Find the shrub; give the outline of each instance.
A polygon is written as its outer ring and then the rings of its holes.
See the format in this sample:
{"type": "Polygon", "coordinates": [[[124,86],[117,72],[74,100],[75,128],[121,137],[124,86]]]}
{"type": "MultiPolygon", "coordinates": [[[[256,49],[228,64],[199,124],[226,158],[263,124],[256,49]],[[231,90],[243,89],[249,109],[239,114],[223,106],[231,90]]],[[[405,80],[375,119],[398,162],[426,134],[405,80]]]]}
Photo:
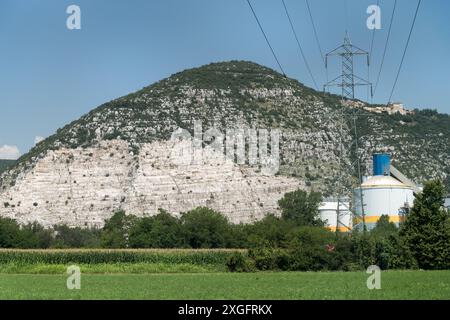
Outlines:
{"type": "Polygon", "coordinates": [[[55,226],[54,229],[56,234],[55,237],[53,247],[62,248],[91,248],[100,247],[100,231],[96,229],[84,229],[79,227],[71,228],[62,224],[61,226],[55,226]]]}
{"type": "Polygon", "coordinates": [[[135,224],[132,227],[130,231],[129,241],[130,247],[139,248],[177,248],[185,246],[181,224],[179,220],[164,210],[160,210],[158,215],[151,217],[145,217],[137,220],[135,224]]]}
{"type": "Polygon", "coordinates": [[[220,213],[205,207],[201,207],[182,214],[181,221],[185,238],[187,244],[193,248],[222,248],[227,247],[230,227],[226,218],[220,213]]]}
{"type": "Polygon", "coordinates": [[[261,270],[275,270],[279,269],[278,262],[279,262],[278,258],[281,254],[282,249],[277,249],[270,247],[261,247],[259,248],[255,248],[249,249],[248,257],[252,260],[254,265],[256,269],[261,270]]]}
{"type": "Polygon", "coordinates": [[[287,236],[295,226],[291,221],[287,221],[283,219],[277,217],[271,214],[269,214],[261,220],[257,221],[250,225],[247,225],[245,229],[247,238],[247,245],[250,247],[258,247],[262,245],[266,246],[275,247],[281,247],[287,240],[287,236]]]}
{"type": "Polygon", "coordinates": [[[288,245],[289,247],[289,254],[291,258],[289,269],[301,271],[313,270],[313,271],[329,269],[331,260],[334,253],[335,234],[324,228],[320,227],[301,227],[293,231],[289,236],[290,240],[288,245]]]}
{"type": "Polygon", "coordinates": [[[226,261],[226,265],[229,271],[234,272],[247,272],[254,271],[255,267],[251,260],[245,255],[243,253],[239,252],[235,252],[229,257],[227,263],[226,261]]]}

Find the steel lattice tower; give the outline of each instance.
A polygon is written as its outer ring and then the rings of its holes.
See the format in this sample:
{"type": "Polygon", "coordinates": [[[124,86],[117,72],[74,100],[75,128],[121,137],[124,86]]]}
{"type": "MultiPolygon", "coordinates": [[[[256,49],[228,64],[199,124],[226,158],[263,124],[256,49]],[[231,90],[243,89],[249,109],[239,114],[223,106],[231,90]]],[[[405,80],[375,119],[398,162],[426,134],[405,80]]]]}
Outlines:
{"type": "MultiPolygon", "coordinates": [[[[340,137],[339,148],[340,157],[339,164],[341,171],[339,175],[339,185],[337,189],[338,196],[337,219],[337,227],[341,222],[340,204],[344,202],[345,186],[345,172],[358,175],[359,185],[360,187],[362,182],[362,177],[359,150],[357,128],[357,123],[358,111],[354,107],[350,113],[342,110],[336,114],[337,118],[335,118],[340,127],[339,133],[340,137]],[[350,149],[354,148],[356,160],[351,163],[345,163],[344,159],[346,159],[349,155],[344,149],[343,145],[345,137],[344,126],[347,126],[350,132],[355,134],[349,147],[350,149]]],[[[326,54],[325,59],[325,66],[328,70],[328,58],[332,56],[340,56],[342,60],[342,74],[324,85],[324,93],[328,87],[340,87],[342,91],[342,100],[349,99],[355,99],[355,87],[360,86],[370,86],[371,96],[373,97],[372,83],[354,74],[354,69],[353,60],[354,56],[366,56],[368,68],[370,64],[370,58],[368,52],[357,47],[352,44],[349,37],[348,32],[346,32],[343,45],[340,46],[326,54]]],[[[362,193],[360,191],[360,199],[362,207],[362,216],[357,216],[353,209],[353,216],[362,220],[363,230],[366,231],[365,222],[364,204],[362,193]]]]}
{"type": "Polygon", "coordinates": [[[341,87],[342,93],[342,98],[351,99],[355,99],[355,86],[370,86],[371,90],[371,96],[373,96],[372,83],[369,82],[359,77],[354,74],[353,57],[359,55],[367,57],[367,67],[370,64],[369,53],[351,44],[349,36],[347,31],[344,40],[344,44],[326,54],[325,59],[325,65],[328,69],[328,58],[332,56],[340,56],[342,59],[342,74],[324,85],[324,92],[329,87],[335,86],[337,87],[341,87]]]}

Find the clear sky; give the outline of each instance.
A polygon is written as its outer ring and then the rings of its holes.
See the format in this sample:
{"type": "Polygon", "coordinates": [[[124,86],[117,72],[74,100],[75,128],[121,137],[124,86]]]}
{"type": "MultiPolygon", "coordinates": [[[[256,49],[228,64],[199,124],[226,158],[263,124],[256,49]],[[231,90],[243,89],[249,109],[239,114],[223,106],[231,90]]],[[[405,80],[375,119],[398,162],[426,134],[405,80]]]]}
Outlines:
{"type": "MultiPolygon", "coordinates": [[[[46,137],[100,104],[139,89],[181,70],[217,61],[234,60],[250,60],[278,70],[276,63],[272,56],[245,0],[0,0],[0,157],[13,153],[16,146],[22,154],[34,145],[36,137],[46,137]],[[66,7],[76,3],[81,9],[81,30],[68,30],[66,26],[66,7]]],[[[393,100],[403,102],[407,108],[435,108],[441,112],[450,113],[450,0],[423,0],[420,12],[393,100]]],[[[369,51],[371,31],[366,28],[367,7],[378,0],[347,0],[347,11],[344,0],[310,0],[320,42],[325,53],[341,44],[347,25],[353,44],[369,51]]],[[[309,86],[314,86],[299,55],[281,0],[252,0],[253,5],[287,75],[309,86]]],[[[396,74],[416,6],[416,0],[398,0],[396,16],[380,84],[373,102],[386,103],[396,74]]],[[[309,63],[320,87],[326,80],[326,74],[315,40],[304,0],[285,0],[309,63]]],[[[394,0],[380,0],[382,19],[382,30],[376,31],[373,54],[372,81],[379,67],[394,0]]],[[[364,61],[359,60],[355,64],[356,74],[368,77],[364,61]]],[[[329,72],[330,79],[339,73],[339,60],[332,60],[329,72]]],[[[358,98],[367,99],[366,90],[358,91],[358,98]]]]}

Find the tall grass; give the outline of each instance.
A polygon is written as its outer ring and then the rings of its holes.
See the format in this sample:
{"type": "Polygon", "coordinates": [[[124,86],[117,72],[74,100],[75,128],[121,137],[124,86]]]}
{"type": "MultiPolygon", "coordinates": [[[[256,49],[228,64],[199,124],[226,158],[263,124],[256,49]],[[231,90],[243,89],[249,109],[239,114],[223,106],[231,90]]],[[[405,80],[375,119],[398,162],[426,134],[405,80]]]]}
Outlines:
{"type": "Polygon", "coordinates": [[[13,264],[19,265],[36,264],[85,264],[89,265],[96,264],[121,263],[181,264],[197,265],[201,266],[208,265],[225,265],[229,258],[237,251],[244,252],[246,250],[230,249],[171,249],[110,249],[106,250],[102,249],[62,249],[40,250],[1,249],[0,252],[0,265],[13,264]]]}

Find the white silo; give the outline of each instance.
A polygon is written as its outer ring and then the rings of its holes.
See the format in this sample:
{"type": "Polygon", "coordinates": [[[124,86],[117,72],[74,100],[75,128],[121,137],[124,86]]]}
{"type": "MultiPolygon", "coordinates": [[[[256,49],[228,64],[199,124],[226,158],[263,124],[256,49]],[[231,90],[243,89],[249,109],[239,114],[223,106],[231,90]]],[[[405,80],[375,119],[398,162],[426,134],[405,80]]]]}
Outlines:
{"type": "Polygon", "coordinates": [[[352,214],[349,207],[350,203],[350,200],[339,201],[332,199],[326,199],[320,204],[319,209],[319,215],[321,220],[325,222],[325,226],[329,229],[333,231],[337,229],[342,232],[347,232],[351,230],[352,226],[352,214]]]}
{"type": "Polygon", "coordinates": [[[364,205],[365,222],[368,230],[372,229],[382,215],[388,215],[391,221],[398,225],[402,220],[404,216],[405,208],[412,208],[414,199],[413,187],[407,185],[390,176],[388,170],[390,163],[388,155],[374,155],[374,176],[370,177],[362,183],[360,187],[354,190],[354,206],[356,217],[354,222],[355,226],[362,226],[362,218],[363,212],[361,202],[362,201],[364,205]],[[383,163],[379,164],[380,158],[383,163]]]}
{"type": "Polygon", "coordinates": [[[445,198],[444,202],[444,206],[448,209],[450,209],[450,195],[449,195],[445,198]]]}

